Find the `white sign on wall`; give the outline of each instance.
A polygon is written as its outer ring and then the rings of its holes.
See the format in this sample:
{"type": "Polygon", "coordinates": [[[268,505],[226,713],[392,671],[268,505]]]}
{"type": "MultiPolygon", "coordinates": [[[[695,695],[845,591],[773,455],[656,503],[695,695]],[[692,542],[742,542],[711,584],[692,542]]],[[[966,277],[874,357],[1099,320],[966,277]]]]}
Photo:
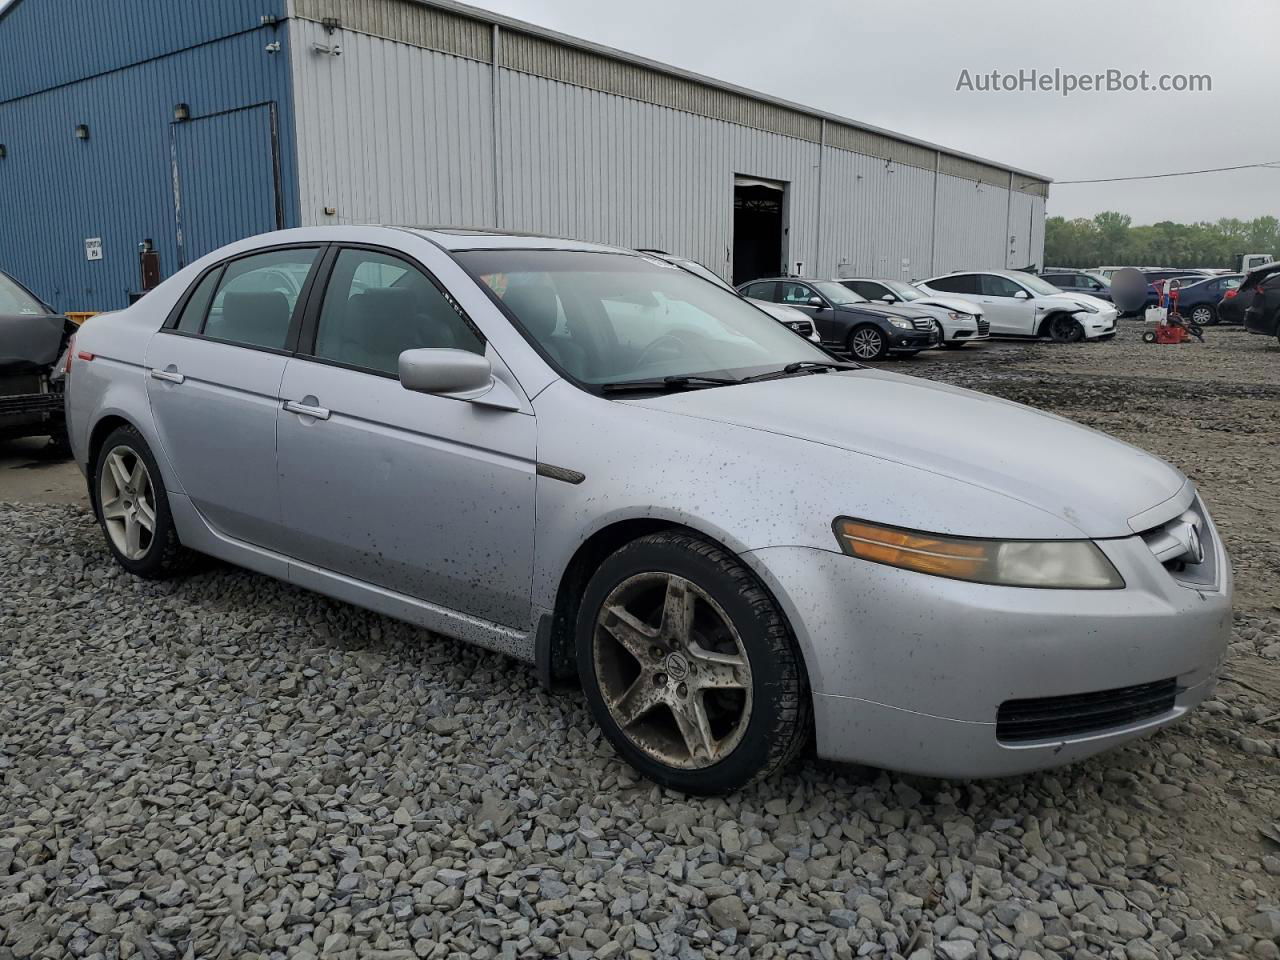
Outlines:
{"type": "Polygon", "coordinates": [[[86,260],[93,261],[103,259],[102,238],[85,238],[85,250],[86,260]]]}

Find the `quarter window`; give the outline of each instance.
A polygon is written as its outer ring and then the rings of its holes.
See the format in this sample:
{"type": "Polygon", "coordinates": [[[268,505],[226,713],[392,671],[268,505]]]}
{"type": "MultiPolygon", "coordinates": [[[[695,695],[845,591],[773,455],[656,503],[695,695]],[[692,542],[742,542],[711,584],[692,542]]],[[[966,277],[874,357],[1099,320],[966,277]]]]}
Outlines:
{"type": "Polygon", "coordinates": [[[406,350],[424,348],[453,348],[484,354],[485,343],[423,272],[399,257],[374,251],[346,249],[338,253],[327,288],[318,323],[314,357],[397,376],[399,355],[406,350]]]}
{"type": "Polygon", "coordinates": [[[318,253],[317,249],[293,249],[266,252],[232,261],[224,269],[203,327],[204,336],[244,345],[280,350],[285,348],[291,320],[305,282],[318,253]]]}
{"type": "Polygon", "coordinates": [[[763,281],[750,284],[745,288],[744,292],[747,297],[771,302],[776,302],[777,298],[776,293],[776,283],[769,281],[763,281]]]}

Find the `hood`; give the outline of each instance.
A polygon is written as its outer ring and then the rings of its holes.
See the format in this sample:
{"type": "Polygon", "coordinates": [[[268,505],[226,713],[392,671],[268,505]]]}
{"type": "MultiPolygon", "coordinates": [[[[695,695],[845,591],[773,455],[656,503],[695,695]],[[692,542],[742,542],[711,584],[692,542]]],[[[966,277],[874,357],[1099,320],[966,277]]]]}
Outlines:
{"type": "Polygon", "coordinates": [[[890,305],[877,302],[867,302],[841,305],[834,306],[836,311],[849,311],[875,315],[883,317],[896,317],[910,319],[922,318],[927,319],[932,319],[927,311],[916,309],[912,309],[910,305],[890,305]]]}
{"type": "Polygon", "coordinates": [[[791,323],[810,320],[809,316],[798,309],[784,305],[752,298],[747,298],[752,304],[767,313],[774,318],[782,322],[791,323]]]}
{"type": "Polygon", "coordinates": [[[911,301],[911,305],[930,306],[937,306],[949,311],[966,313],[979,317],[983,316],[983,308],[978,303],[957,297],[948,297],[932,295],[928,295],[919,300],[911,301]]]}
{"type": "Polygon", "coordinates": [[[1057,517],[1090,538],[1132,536],[1129,520],[1179,494],[1187,480],[1180,471],[1151,454],[1063,418],[983,394],[925,380],[866,368],[842,373],[817,374],[626,401],[673,414],[726,423],[824,445],[942,475],[1009,497],[1057,517]]]}
{"type": "Polygon", "coordinates": [[[0,316],[0,373],[9,374],[23,373],[51,367],[57,360],[73,326],[64,316],[43,314],[24,314],[11,316],[0,316]]]}
{"type": "Polygon", "coordinates": [[[1113,309],[1113,304],[1088,294],[1068,292],[1064,292],[1045,299],[1062,300],[1068,300],[1078,304],[1088,305],[1100,310],[1113,309]]]}

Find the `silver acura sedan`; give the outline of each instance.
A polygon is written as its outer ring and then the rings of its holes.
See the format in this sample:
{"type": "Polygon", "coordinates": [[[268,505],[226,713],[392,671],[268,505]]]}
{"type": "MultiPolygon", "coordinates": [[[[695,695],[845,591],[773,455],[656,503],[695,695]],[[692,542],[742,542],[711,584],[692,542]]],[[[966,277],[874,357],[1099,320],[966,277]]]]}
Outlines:
{"type": "Polygon", "coordinates": [[[822,757],[948,777],[1000,776],[1073,761],[1175,721],[1211,692],[1230,628],[1232,576],[1222,542],[1194,485],[1162,460],[1066,420],[996,398],[834,359],[736,296],[655,257],[596,245],[536,237],[372,227],[305,228],[242,240],[188,266],[128,310],[91,320],[71,348],[68,400],[71,439],[109,548],[123,568],[146,578],[175,574],[200,552],[528,661],[547,684],[577,675],[594,716],[618,752],[652,780],[691,793],[725,792],[778,769],[813,737],[822,757]]]}

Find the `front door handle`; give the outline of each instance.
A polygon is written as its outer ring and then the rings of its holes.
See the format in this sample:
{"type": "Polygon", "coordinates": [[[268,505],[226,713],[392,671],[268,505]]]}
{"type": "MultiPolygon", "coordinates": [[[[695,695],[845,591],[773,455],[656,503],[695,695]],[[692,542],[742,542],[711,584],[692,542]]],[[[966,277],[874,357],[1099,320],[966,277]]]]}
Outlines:
{"type": "Polygon", "coordinates": [[[302,416],[306,416],[319,420],[326,420],[330,418],[331,413],[329,409],[307,403],[295,401],[284,401],[283,410],[302,416]]]}
{"type": "Polygon", "coordinates": [[[158,380],[178,384],[185,382],[185,376],[175,370],[163,370],[152,368],[150,371],[151,378],[158,380]]]}

